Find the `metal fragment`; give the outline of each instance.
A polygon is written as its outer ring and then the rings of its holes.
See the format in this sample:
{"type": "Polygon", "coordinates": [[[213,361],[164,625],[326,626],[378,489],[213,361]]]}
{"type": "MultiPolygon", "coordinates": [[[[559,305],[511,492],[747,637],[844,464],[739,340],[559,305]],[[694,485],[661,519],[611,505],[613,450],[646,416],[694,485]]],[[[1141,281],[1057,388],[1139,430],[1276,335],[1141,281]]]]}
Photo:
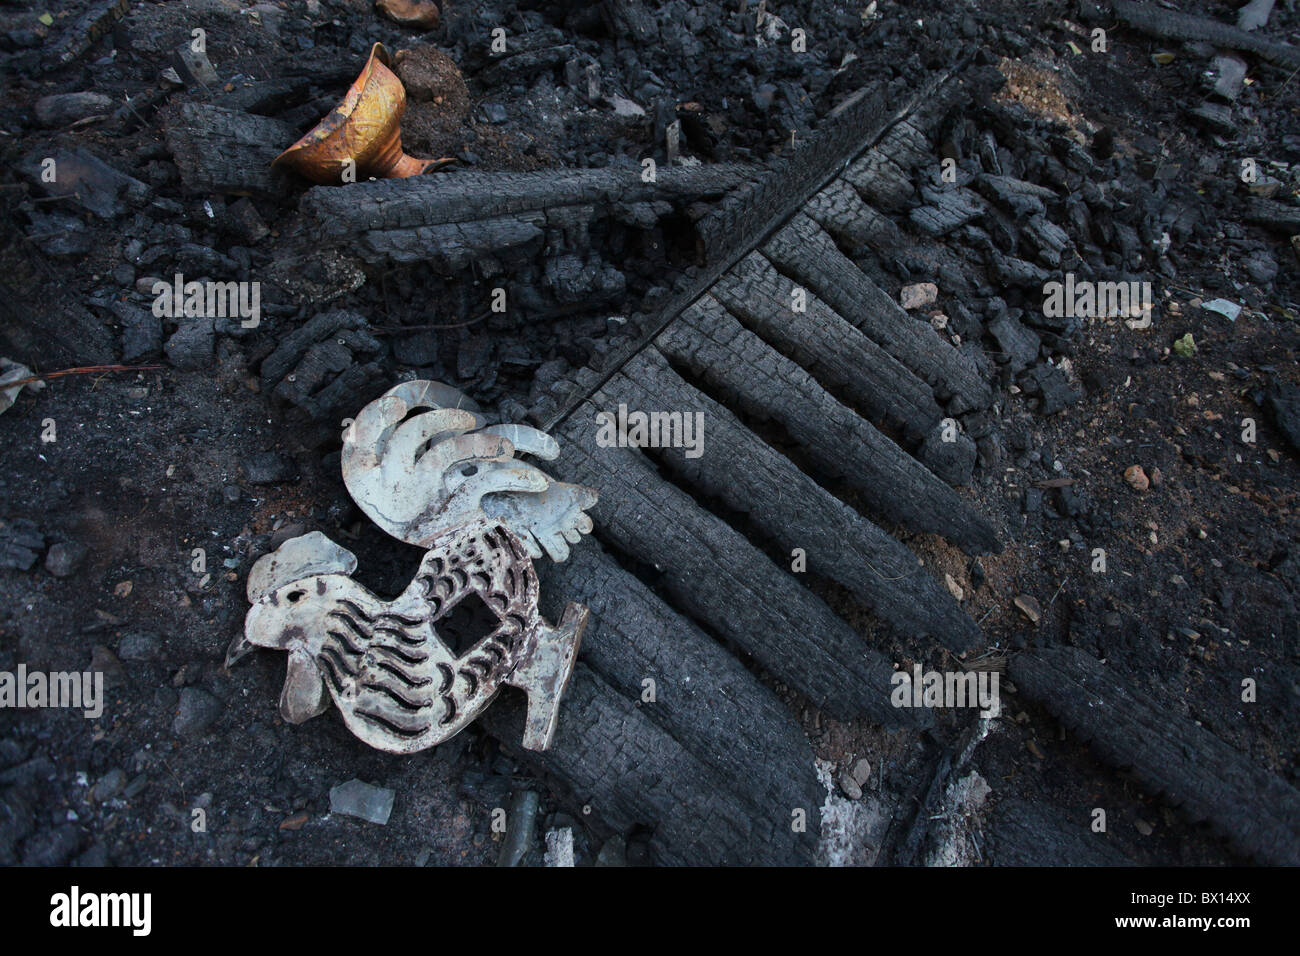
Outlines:
{"type": "Polygon", "coordinates": [[[553,460],[560,448],[547,434],[519,425],[488,425],[461,393],[440,383],[418,381],[401,384],[364,408],[344,434],[344,480],[357,503],[390,534],[428,549],[413,579],[398,597],[387,602],[352,580],[356,557],[317,531],[291,539],[253,565],[246,588],[251,607],[243,631],[227,652],[228,667],[259,646],[288,652],[289,660],[280,701],[280,713],[289,723],[302,723],[336,704],[348,729],[371,746],[393,753],[414,753],[445,741],[472,722],[506,684],[523,690],[527,698],[523,747],[546,750],[555,732],[561,696],[571,676],[588,616],[587,608],[570,602],[556,627],[538,612],[538,582],[532,559],[544,549],[559,561],[592,525],[584,510],[597,500],[593,489],[555,482],[538,469],[513,459],[516,450],[553,460]],[[496,623],[457,653],[439,633],[438,624],[466,600],[479,600],[496,623]]]}

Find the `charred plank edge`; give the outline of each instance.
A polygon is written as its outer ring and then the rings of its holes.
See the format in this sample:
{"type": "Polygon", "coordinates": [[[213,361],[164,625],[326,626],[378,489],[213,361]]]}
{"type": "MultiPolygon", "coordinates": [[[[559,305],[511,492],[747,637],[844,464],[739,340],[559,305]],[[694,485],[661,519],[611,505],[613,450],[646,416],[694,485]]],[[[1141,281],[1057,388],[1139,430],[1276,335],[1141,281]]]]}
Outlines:
{"type": "Polygon", "coordinates": [[[1059,647],[1021,653],[1010,660],[1010,674],[1022,694],[1040,703],[1070,730],[1089,742],[1100,759],[1118,768],[1130,768],[1139,782],[1153,794],[1162,795],[1194,821],[1206,820],[1239,851],[1272,865],[1300,865],[1300,792],[1209,731],[1187,719],[1143,701],[1141,692],[1130,686],[1123,677],[1077,648],[1059,647]]]}
{"type": "Polygon", "coordinates": [[[792,290],[796,284],[777,271],[759,252],[753,252],[723,276],[711,289],[684,312],[707,310],[717,303],[757,336],[806,371],[825,391],[842,394],[845,405],[861,409],[869,420],[900,428],[909,443],[918,445],[940,424],[944,414],[928,385],[808,289],[807,313],[793,315],[778,299],[788,302],[790,296],[741,295],[744,286],[762,291],[769,285],[792,290]]]}
{"type": "MultiPolygon", "coordinates": [[[[807,862],[808,844],[790,834],[791,808],[774,805],[759,811],[731,791],[720,773],[697,758],[679,741],[656,725],[636,702],[619,693],[585,663],[578,663],[563,703],[564,713],[551,746],[547,751],[525,751],[519,746],[524,708],[518,695],[500,699],[480,716],[480,722],[514,757],[559,781],[571,804],[590,807],[592,814],[615,832],[626,832],[639,824],[655,826],[650,845],[653,861],[662,865],[721,865],[798,864],[807,862]]],[[[810,820],[816,820],[817,805],[806,807],[810,820]]]]}
{"type": "Polygon", "coordinates": [[[1130,0],[1112,0],[1112,8],[1116,17],[1138,31],[1158,39],[1211,43],[1217,46],[1250,52],[1271,63],[1288,69],[1300,69],[1300,48],[1270,39],[1215,20],[1156,7],[1154,4],[1134,2],[1130,0]]]}
{"type": "Polygon", "coordinates": [[[639,168],[549,169],[524,172],[461,172],[403,179],[388,179],[352,184],[346,190],[331,186],[313,186],[300,199],[300,207],[311,216],[324,238],[355,238],[358,234],[403,232],[425,227],[516,218],[532,220],[561,208],[585,209],[594,215],[598,207],[625,206],[658,200],[693,200],[702,196],[723,195],[744,184],[762,168],[736,162],[694,167],[666,167],[658,172],[654,182],[644,182],[639,168]]]}
{"type": "Polygon", "coordinates": [[[652,342],[678,314],[711,288],[720,276],[781,228],[812,196],[831,183],[852,160],[875,145],[897,124],[933,99],[937,91],[959,74],[974,57],[974,52],[964,54],[958,63],[933,79],[896,112],[886,113],[871,89],[860,90],[839,107],[796,158],[803,161],[803,172],[783,187],[784,200],[756,227],[741,232],[727,254],[710,263],[673,295],[630,343],[614,349],[607,359],[603,373],[568,396],[553,412],[540,418],[539,427],[548,432],[579,408],[620,366],[652,342]]]}

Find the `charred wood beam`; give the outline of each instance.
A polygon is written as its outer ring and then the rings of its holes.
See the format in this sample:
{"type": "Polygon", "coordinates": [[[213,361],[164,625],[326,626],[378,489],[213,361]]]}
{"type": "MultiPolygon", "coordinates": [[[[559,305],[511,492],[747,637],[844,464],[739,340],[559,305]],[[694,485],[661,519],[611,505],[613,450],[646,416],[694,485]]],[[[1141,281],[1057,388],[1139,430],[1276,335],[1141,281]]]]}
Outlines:
{"type": "Polygon", "coordinates": [[[1091,744],[1099,758],[1119,768],[1129,768],[1138,781],[1153,794],[1161,794],[1195,822],[1206,821],[1242,853],[1271,865],[1300,865],[1300,792],[1188,718],[1152,704],[1116,672],[1077,648],[1056,647],[1019,654],[1011,659],[1010,674],[1022,694],[1040,703],[1069,729],[1091,744]]]}
{"type": "Polygon", "coordinates": [[[244,195],[274,196],[284,193],[288,185],[282,174],[272,171],[270,165],[277,155],[297,138],[292,127],[276,119],[199,103],[185,103],[167,112],[166,140],[186,188],[195,193],[228,193],[244,195]]]}
{"type": "Polygon", "coordinates": [[[982,834],[985,844],[985,861],[996,866],[1072,867],[1135,866],[1135,862],[1119,850],[1103,842],[1106,838],[1094,833],[1088,827],[1088,817],[1071,820],[1057,810],[1042,803],[1015,799],[1005,799],[990,813],[982,834]]]}
{"type": "MultiPolygon", "coordinates": [[[[632,574],[623,569],[593,541],[575,549],[566,563],[549,565],[543,573],[543,612],[560,611],[560,598],[578,600],[589,608],[592,615],[582,641],[581,659],[621,696],[640,704],[640,711],[718,775],[726,788],[751,808],[755,824],[766,832],[753,851],[764,863],[810,861],[816,845],[815,807],[823,800],[807,739],[780,700],[718,643],[673,610],[632,574]],[[810,825],[806,833],[793,831],[788,822],[794,808],[807,808],[810,825]]],[[[609,734],[609,728],[593,727],[589,733],[609,734]]]]}
{"type": "MultiPolygon", "coordinates": [[[[614,832],[626,832],[642,824],[656,828],[649,846],[653,862],[663,865],[723,865],[792,864],[806,862],[806,849],[788,837],[770,845],[781,825],[790,830],[791,809],[774,805],[761,814],[727,788],[727,782],[660,727],[633,700],[621,695],[583,663],[577,665],[564,698],[562,716],[549,749],[529,752],[520,748],[525,708],[520,695],[502,698],[479,719],[510,753],[555,780],[571,804],[584,807],[614,832]]],[[[816,809],[807,808],[810,820],[816,809]]]]}
{"type": "Polygon", "coordinates": [[[970,553],[987,553],[999,548],[992,526],[923,465],[824,390],[811,375],[740,325],[720,304],[707,298],[689,309],[656,340],[657,347],[672,360],[729,397],[748,414],[781,423],[788,437],[801,446],[821,471],[842,480],[859,494],[874,516],[915,531],[939,534],[957,543],[970,553]]]}
{"type": "Polygon", "coordinates": [[[815,483],[789,460],[748,430],[727,410],[680,379],[657,349],[645,349],[602,389],[612,402],[636,409],[680,409],[684,415],[703,414],[703,443],[698,453],[682,447],[665,447],[658,452],[667,467],[690,485],[742,514],[787,553],[803,549],[809,569],[846,587],[862,603],[907,636],[928,635],[951,649],[962,652],[980,640],[980,630],[932,575],[922,569],[915,554],[815,483]]]}
{"type": "Polygon", "coordinates": [[[845,719],[859,714],[887,726],[925,726],[933,721],[927,712],[892,707],[888,701],[893,668],[825,604],[724,521],[704,510],[685,492],[661,478],[655,466],[636,448],[602,447],[597,441],[597,413],[617,408],[618,399],[597,390],[555,433],[566,452],[550,466],[557,478],[601,488],[601,498],[591,514],[603,539],[660,573],[659,584],[674,604],[757,660],[770,673],[832,715],[845,719]]]}
{"type": "Polygon", "coordinates": [[[1269,62],[1288,69],[1300,69],[1300,47],[1278,42],[1248,31],[1210,19],[1168,10],[1149,3],[1133,2],[1129,0],[1112,0],[1112,7],[1116,17],[1135,29],[1157,39],[1209,43],[1219,47],[1239,50],[1252,53],[1269,62]]]}
{"type": "MultiPolygon", "coordinates": [[[[791,307],[797,284],[779,272],[760,253],[751,253],[715,284],[707,297],[719,302],[747,326],[832,389],[838,391],[874,421],[901,428],[908,441],[921,442],[938,426],[943,414],[929,386],[884,349],[808,290],[805,313],[795,313],[791,307]]],[[[702,300],[701,307],[708,308],[707,300],[702,300]]]]}
{"type": "Polygon", "coordinates": [[[763,253],[780,271],[813,292],[931,386],[954,414],[988,407],[993,397],[988,382],[969,355],[961,352],[942,339],[931,326],[910,316],[837,248],[832,238],[812,219],[800,212],[765,245],[763,253]]]}
{"type": "Polygon", "coordinates": [[[328,237],[353,237],[373,231],[390,231],[453,223],[468,223],[515,217],[561,207],[583,207],[594,213],[657,200],[687,202],[724,194],[745,180],[749,168],[741,164],[720,164],[709,166],[660,168],[654,182],[643,182],[641,169],[560,169],[518,173],[456,172],[352,184],[345,187],[315,186],[304,195],[300,204],[328,237]]]}
{"type": "Polygon", "coordinates": [[[836,180],[813,197],[805,208],[805,212],[851,251],[867,248],[880,252],[894,248],[902,243],[902,235],[893,221],[868,205],[845,180],[836,180]]]}

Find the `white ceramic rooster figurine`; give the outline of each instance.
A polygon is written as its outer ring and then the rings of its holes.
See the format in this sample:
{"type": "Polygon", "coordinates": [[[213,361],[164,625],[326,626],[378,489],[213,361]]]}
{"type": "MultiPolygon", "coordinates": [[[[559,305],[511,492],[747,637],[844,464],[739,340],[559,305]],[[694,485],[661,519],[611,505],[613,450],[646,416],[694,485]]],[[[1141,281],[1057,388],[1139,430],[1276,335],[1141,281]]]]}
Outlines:
{"type": "Polygon", "coordinates": [[[286,720],[297,724],[321,713],[332,698],[351,732],[375,747],[394,753],[413,753],[448,739],[475,718],[505,684],[523,689],[528,699],[523,745],[545,750],[554,734],[560,698],[572,672],[588,613],[584,606],[569,603],[558,627],[549,626],[537,611],[538,583],[531,559],[545,552],[559,562],[593,525],[585,511],[598,500],[594,489],[556,482],[536,467],[513,457],[517,451],[550,461],[560,454],[554,439],[535,429],[516,425],[488,425],[465,395],[438,382],[416,381],[401,384],[365,407],[345,431],[342,464],[345,483],[358,504],[384,531],[428,550],[415,577],[398,598],[385,602],[351,579],[356,557],[317,532],[292,539],[254,564],[246,587],[253,606],[226,659],[229,666],[258,646],[288,651],[290,661],[279,709],[286,720]],[[462,600],[476,594],[496,618],[496,627],[457,656],[439,636],[435,625],[462,600]]]}

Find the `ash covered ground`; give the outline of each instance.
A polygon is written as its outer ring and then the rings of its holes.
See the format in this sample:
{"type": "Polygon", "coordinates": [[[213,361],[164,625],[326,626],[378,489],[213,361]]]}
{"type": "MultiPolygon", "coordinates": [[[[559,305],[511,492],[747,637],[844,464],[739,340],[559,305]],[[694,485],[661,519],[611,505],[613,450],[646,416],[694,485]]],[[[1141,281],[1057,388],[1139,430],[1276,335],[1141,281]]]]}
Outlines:
{"type": "MultiPolygon", "coordinates": [[[[292,176],[253,198],[198,188],[173,136],[186,104],[210,104],[282,124],[290,139],[254,145],[279,151],[336,104],[373,45],[441,50],[455,66],[436,97],[412,98],[403,129],[408,153],[457,161],[440,175],[667,163],[666,130],[677,120],[687,163],[764,163],[795,150],[850,93],[870,86],[898,99],[964,58],[999,70],[1007,82],[985,107],[945,122],[941,154],[1045,190],[1020,211],[990,196],[988,210],[943,238],[940,256],[899,210],[900,241],[859,261],[888,292],[935,282],[918,315],[988,353],[999,413],[964,425],[980,451],[964,494],[995,522],[1006,550],[974,562],[938,541],[908,541],[981,624],[992,660],[1031,646],[1073,645],[1111,663],[1157,706],[1194,720],[1293,786],[1300,782],[1300,534],[1296,514],[1300,398],[1296,356],[1300,85],[1287,70],[1247,52],[1236,84],[1216,47],[1154,38],[1122,25],[1102,4],[843,2],[446,3],[434,30],[403,29],[361,0],[258,3],[129,3],[123,16],[88,22],[109,4],[0,4],[0,145],[5,311],[0,313],[0,353],[42,372],[96,362],[157,363],[157,371],[65,376],[0,414],[0,670],[103,671],[108,695],[99,719],[57,710],[0,710],[0,864],[489,864],[501,851],[491,812],[527,788],[543,795],[526,862],[542,862],[545,831],[572,829],[577,862],[649,862],[643,832],[613,834],[475,729],[413,759],[379,753],[352,737],[333,713],[293,728],[276,714],[284,659],[267,653],[226,672],[222,659],[247,610],[243,585],[254,560],[291,536],[319,529],[358,553],[361,581],[382,595],[402,589],[421,555],[387,538],[352,505],[339,476],[338,423],[399,380],[418,376],[453,383],[493,412],[511,414],[577,367],[632,313],[652,311],[701,256],[690,230],[709,200],[668,210],[657,222],[597,222],[582,244],[555,254],[542,242],[457,268],[360,262],[344,240],[324,249],[292,176]],[[1065,273],[1153,282],[1153,327],[1042,315],[1043,282],[1065,273]],[[261,325],[219,321],[197,328],[153,315],[153,282],[176,275],[261,282],[261,325]],[[393,818],[382,827],[330,811],[329,789],[355,777],[395,791],[393,818]],[[64,196],[40,179],[45,156],[82,164],[96,189],[64,196]],[[306,350],[343,330],[342,352],[298,389],[306,350]],[[505,280],[520,308],[484,315],[490,290],[505,280]],[[202,28],[211,69],[175,54],[202,28]],[[494,28],[505,28],[511,58],[490,53],[494,28]],[[1219,298],[1242,307],[1233,319],[1203,306],[1219,298]],[[1242,678],[1257,680],[1258,702],[1241,703],[1242,678]],[[807,52],[791,53],[791,30],[807,31],[807,52]],[[1260,178],[1242,182],[1242,160],[1255,160],[1260,178]],[[1107,571],[1091,571],[1094,549],[1106,550],[1107,571]],[[1105,53],[1091,47],[1096,27],[1109,35],[1105,53]]],[[[1013,818],[1071,818],[1103,804],[1113,823],[1094,862],[1247,863],[1210,832],[1132,784],[1012,692],[1004,718],[971,760],[992,791],[970,818],[959,862],[1017,863],[1018,847],[998,843],[1013,818]]],[[[836,826],[859,834],[829,856],[864,863],[892,818],[907,818],[933,741],[829,719],[787,694],[828,773],[836,826]],[[863,758],[872,765],[863,787],[844,782],[863,758]]],[[[909,648],[828,586],[826,600],[902,663],[909,648]]],[[[1300,11],[1278,3],[1265,30],[1276,41],[1300,36],[1300,11]]],[[[1234,23],[1234,4],[1183,2],[1180,10],[1234,23]]],[[[958,740],[965,717],[948,714],[936,736],[958,740]]]]}

